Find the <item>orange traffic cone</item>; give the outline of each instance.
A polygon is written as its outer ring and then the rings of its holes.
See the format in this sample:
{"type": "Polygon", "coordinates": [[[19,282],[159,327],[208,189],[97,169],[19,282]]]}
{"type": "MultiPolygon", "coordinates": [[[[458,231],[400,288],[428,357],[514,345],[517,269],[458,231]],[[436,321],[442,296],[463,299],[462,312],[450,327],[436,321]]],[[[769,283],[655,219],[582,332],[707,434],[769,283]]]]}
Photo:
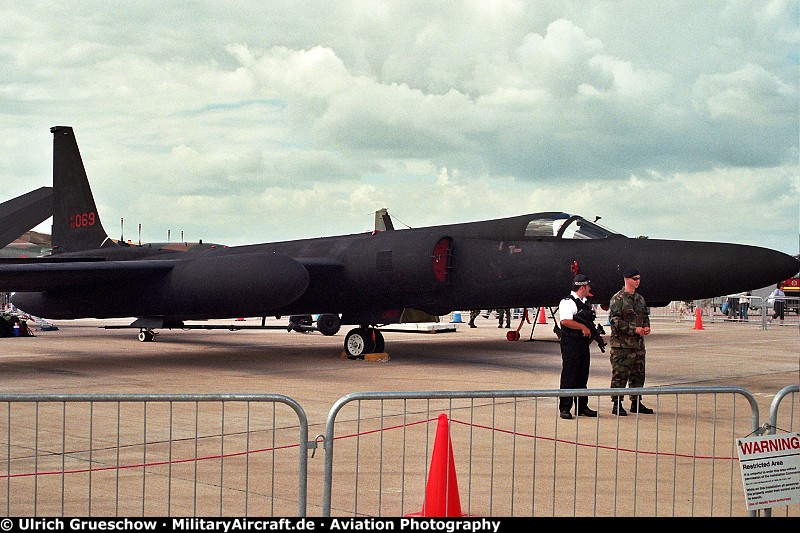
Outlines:
{"type": "Polygon", "coordinates": [[[545,314],[543,306],[539,308],[539,313],[537,323],[540,324],[545,324],[547,323],[545,314]]]}
{"type": "Polygon", "coordinates": [[[449,431],[447,415],[443,412],[439,417],[425,494],[425,499],[421,513],[413,513],[405,516],[457,517],[464,516],[462,513],[451,441],[449,431]]]}
{"type": "Polygon", "coordinates": [[[698,306],[696,309],[695,313],[696,317],[695,322],[693,329],[698,330],[703,330],[704,328],[702,322],[702,309],[698,306]]]}

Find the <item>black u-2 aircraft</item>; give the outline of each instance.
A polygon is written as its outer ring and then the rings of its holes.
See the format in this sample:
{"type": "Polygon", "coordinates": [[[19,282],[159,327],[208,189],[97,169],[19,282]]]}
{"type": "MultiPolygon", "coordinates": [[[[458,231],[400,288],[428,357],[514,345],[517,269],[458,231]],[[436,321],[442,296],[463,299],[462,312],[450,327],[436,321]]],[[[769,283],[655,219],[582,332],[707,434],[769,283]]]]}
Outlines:
{"type": "Polygon", "coordinates": [[[12,303],[26,312],[51,319],[138,317],[129,327],[140,328],[139,340],[153,340],[157,328],[181,328],[187,320],[225,319],[246,316],[298,316],[319,313],[318,328],[323,334],[334,335],[342,324],[357,326],[345,336],[345,350],[351,358],[384,351],[384,339],[377,326],[401,322],[412,311],[442,316],[454,310],[554,306],[568,293],[573,276],[580,271],[592,278],[593,301],[606,303],[623,284],[622,271],[635,265],[644,276],[641,292],[651,306],[665,305],[670,301],[708,298],[763,287],[798,273],[800,262],[787,254],[764,248],[737,244],[630,238],[582,218],[558,212],[538,213],[484,221],[396,230],[389,224],[384,231],[239,246],[203,246],[180,251],[149,245],[136,246],[112,240],[102,227],[72,127],[53,126],[53,248],[50,256],[0,263],[0,291],[13,292],[12,303]]]}

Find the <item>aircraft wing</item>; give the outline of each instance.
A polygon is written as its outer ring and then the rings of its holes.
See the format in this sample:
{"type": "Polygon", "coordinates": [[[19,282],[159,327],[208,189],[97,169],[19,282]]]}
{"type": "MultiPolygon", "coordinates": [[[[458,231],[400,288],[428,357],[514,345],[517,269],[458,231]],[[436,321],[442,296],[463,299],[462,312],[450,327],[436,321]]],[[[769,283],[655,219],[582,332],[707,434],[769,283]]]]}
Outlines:
{"type": "Polygon", "coordinates": [[[53,187],[42,187],[13,199],[0,204],[0,248],[4,247],[22,235],[29,230],[53,215],[53,187]]]}
{"type": "Polygon", "coordinates": [[[0,291],[12,292],[45,291],[85,285],[126,282],[135,279],[144,279],[168,272],[176,264],[172,261],[88,261],[66,262],[30,262],[0,265],[0,291]]]}
{"type": "Polygon", "coordinates": [[[74,317],[75,301],[86,300],[81,314],[98,318],[107,318],[115,316],[166,316],[181,320],[266,315],[295,301],[305,293],[310,281],[309,271],[293,258],[269,251],[231,254],[229,248],[191,254],[172,252],[173,257],[157,259],[99,260],[84,258],[72,261],[58,259],[0,264],[0,291],[15,292],[12,303],[27,312],[57,318],[74,317]]]}

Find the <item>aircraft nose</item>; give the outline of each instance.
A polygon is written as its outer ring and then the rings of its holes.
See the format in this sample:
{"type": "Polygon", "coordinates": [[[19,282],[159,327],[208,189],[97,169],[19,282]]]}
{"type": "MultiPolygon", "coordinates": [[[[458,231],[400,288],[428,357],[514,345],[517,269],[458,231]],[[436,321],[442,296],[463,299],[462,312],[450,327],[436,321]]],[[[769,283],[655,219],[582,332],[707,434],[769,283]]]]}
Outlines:
{"type": "Polygon", "coordinates": [[[781,281],[800,273],[800,260],[796,257],[794,257],[771,250],[766,250],[773,253],[771,257],[766,258],[771,262],[772,267],[774,267],[774,273],[769,273],[773,277],[780,278],[781,281]]]}
{"type": "Polygon", "coordinates": [[[731,275],[741,279],[743,284],[747,280],[748,289],[762,288],[782,281],[798,273],[800,269],[800,261],[794,257],[775,250],[750,246],[744,246],[739,250],[727,248],[721,250],[721,257],[730,268],[731,275]]]}
{"type": "Polygon", "coordinates": [[[710,281],[711,286],[717,286],[715,291],[717,296],[765,287],[779,282],[796,274],[800,268],[800,261],[792,256],[775,250],[753,246],[716,243],[708,251],[706,258],[702,263],[709,272],[718,272],[717,278],[710,281]]]}
{"type": "Polygon", "coordinates": [[[648,300],[663,302],[715,297],[767,287],[797,274],[800,269],[800,261],[796,258],[778,251],[761,247],[737,244],[683,241],[662,241],[645,239],[638,242],[634,247],[638,252],[626,258],[631,266],[637,266],[643,273],[641,292],[649,295],[648,300]]]}

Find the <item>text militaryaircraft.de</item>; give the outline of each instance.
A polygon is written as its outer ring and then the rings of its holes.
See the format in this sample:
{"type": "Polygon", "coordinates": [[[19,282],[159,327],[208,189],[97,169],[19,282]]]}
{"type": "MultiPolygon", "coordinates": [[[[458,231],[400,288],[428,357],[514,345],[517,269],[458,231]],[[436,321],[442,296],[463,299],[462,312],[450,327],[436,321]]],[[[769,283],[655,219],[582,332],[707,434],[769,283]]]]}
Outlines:
{"type": "Polygon", "coordinates": [[[139,327],[141,340],[152,340],[156,328],[180,328],[188,320],[226,319],[247,316],[283,316],[319,314],[317,326],[322,333],[333,336],[342,324],[356,326],[345,336],[345,350],[351,358],[385,350],[383,336],[376,326],[400,322],[412,310],[442,316],[454,310],[555,306],[566,293],[576,272],[586,273],[593,281],[593,302],[607,302],[622,285],[622,271],[636,266],[647,280],[641,291],[650,305],[659,306],[675,300],[696,300],[767,286],[797,273],[800,261],[779,251],[747,245],[625,237],[579,217],[557,212],[538,213],[484,221],[384,231],[239,246],[203,246],[181,252],[154,246],[137,246],[111,240],[102,227],[72,127],[58,126],[54,127],[52,254],[41,258],[5,260],[0,264],[0,291],[13,292],[12,303],[25,312],[51,319],[138,317],[129,327],[139,327]]]}

